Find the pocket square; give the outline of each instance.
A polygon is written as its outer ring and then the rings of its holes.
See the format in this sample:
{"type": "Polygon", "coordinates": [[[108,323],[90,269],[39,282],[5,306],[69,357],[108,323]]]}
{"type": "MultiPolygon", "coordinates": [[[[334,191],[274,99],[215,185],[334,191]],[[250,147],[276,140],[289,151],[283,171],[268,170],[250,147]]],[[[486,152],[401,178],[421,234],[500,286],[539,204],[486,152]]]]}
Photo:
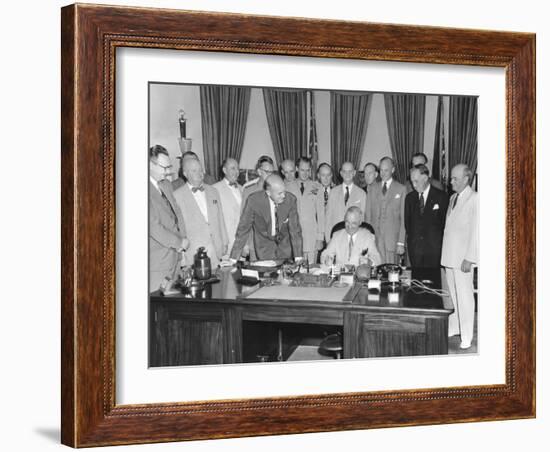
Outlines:
{"type": "Polygon", "coordinates": [[[217,200],[213,199],[215,200],[212,200],[213,204],[217,204],[217,200]]]}
{"type": "Polygon", "coordinates": [[[438,210],[439,209],[439,205],[437,204],[434,205],[432,210],[438,210]]]}
{"type": "Polygon", "coordinates": [[[396,194],[395,197],[395,199],[398,199],[402,196],[400,194],[396,194]]]}
{"type": "Polygon", "coordinates": [[[288,222],[289,220],[288,216],[283,222],[283,224],[288,222]]]}

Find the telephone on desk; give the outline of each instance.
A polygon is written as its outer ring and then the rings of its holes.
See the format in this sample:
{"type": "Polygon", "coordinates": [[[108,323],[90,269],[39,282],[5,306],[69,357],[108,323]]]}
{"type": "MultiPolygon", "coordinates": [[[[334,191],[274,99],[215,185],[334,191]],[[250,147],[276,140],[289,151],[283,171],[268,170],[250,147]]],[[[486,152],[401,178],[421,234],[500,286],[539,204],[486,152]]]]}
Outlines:
{"type": "Polygon", "coordinates": [[[394,282],[398,282],[400,276],[402,272],[402,267],[396,264],[388,263],[377,266],[376,271],[378,279],[385,281],[394,282]],[[397,278],[396,280],[393,278],[397,278]]]}

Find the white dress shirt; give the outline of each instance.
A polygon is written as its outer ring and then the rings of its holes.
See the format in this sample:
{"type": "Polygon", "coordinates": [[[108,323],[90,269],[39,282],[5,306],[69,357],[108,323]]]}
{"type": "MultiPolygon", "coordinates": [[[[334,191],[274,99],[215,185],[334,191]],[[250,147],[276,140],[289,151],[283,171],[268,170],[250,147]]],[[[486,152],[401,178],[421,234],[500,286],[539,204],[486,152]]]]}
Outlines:
{"type": "MultiPolygon", "coordinates": [[[[424,205],[426,205],[426,203],[428,196],[430,188],[430,184],[428,184],[427,187],[422,193],[424,200],[424,205]]],[[[420,192],[418,195],[418,199],[420,200],[420,192]]]]}
{"type": "Polygon", "coordinates": [[[228,182],[227,178],[224,178],[225,183],[227,184],[230,190],[230,191],[237,201],[239,206],[241,206],[242,202],[242,196],[238,186],[231,186],[229,180],[228,182]]]}
{"type": "MultiPolygon", "coordinates": [[[[207,223],[208,221],[207,201],[206,198],[205,191],[198,190],[195,192],[191,191],[192,194],[197,203],[200,210],[203,215],[203,216],[207,223]]],[[[187,183],[190,190],[194,188],[191,184],[187,183]]]]}
{"type": "Polygon", "coordinates": [[[276,223],[275,208],[275,204],[272,199],[268,196],[269,204],[270,202],[271,222],[271,235],[274,236],[276,235],[276,223]]]}
{"type": "Polygon", "coordinates": [[[381,180],[382,188],[383,188],[385,182],[386,186],[386,190],[389,190],[392,182],[393,180],[393,179],[391,176],[386,182],[382,181],[381,180]]]}
{"type": "MultiPolygon", "coordinates": [[[[342,185],[342,188],[344,196],[345,196],[346,192],[346,187],[349,187],[349,194],[351,195],[352,190],[354,186],[354,183],[349,184],[351,185],[346,185],[344,182],[342,185]]],[[[330,188],[329,191],[330,193],[330,188]]]]}
{"type": "Polygon", "coordinates": [[[156,180],[151,176],[150,175],[150,180],[153,186],[157,189],[160,194],[162,194],[162,190],[161,192],[160,188],[158,184],[158,181],[156,180]]]}

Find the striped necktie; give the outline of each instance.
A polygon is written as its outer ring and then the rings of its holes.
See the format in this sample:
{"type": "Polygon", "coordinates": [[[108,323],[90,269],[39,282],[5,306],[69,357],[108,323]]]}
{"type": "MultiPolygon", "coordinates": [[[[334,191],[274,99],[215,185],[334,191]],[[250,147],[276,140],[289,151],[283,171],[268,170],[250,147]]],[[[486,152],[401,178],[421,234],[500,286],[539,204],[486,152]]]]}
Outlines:
{"type": "Polygon", "coordinates": [[[348,251],[348,263],[351,259],[352,251],[354,243],[352,234],[351,236],[350,234],[349,238],[348,251]]]}

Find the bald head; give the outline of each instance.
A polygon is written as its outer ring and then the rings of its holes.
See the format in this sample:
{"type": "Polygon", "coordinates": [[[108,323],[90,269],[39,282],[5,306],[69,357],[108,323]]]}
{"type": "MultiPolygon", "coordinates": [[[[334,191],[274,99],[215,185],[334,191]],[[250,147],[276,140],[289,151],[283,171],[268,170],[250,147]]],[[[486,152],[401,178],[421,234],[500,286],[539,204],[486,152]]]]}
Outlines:
{"type": "Polygon", "coordinates": [[[460,193],[470,184],[473,173],[471,169],[465,164],[461,163],[454,166],[451,172],[451,178],[450,182],[452,187],[455,192],[460,193]]]}
{"type": "Polygon", "coordinates": [[[287,159],[281,163],[281,172],[286,182],[290,182],[296,179],[296,167],[295,163],[291,160],[287,159]]]}
{"type": "Polygon", "coordinates": [[[346,185],[350,185],[352,183],[355,176],[355,169],[353,163],[349,162],[344,162],[341,167],[341,169],[340,174],[343,180],[346,185]]]}
{"type": "Polygon", "coordinates": [[[284,200],[286,193],[285,185],[282,178],[279,175],[273,174],[267,177],[264,182],[264,188],[266,192],[275,204],[281,204],[284,200]]]}
{"type": "Polygon", "coordinates": [[[204,172],[201,164],[199,160],[191,158],[182,160],[182,169],[184,175],[192,186],[200,186],[203,182],[204,176],[204,172]]]}

